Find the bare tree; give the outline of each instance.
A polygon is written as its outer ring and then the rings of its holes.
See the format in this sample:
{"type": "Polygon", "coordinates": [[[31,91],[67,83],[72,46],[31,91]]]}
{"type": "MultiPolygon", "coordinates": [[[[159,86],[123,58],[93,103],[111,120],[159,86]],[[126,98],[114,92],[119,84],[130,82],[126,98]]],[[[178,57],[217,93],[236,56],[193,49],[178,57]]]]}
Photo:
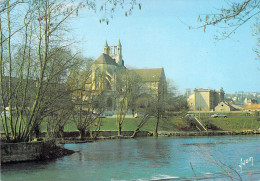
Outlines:
{"type": "Polygon", "coordinates": [[[154,136],[158,136],[158,132],[159,122],[160,120],[164,115],[166,108],[167,89],[167,83],[166,81],[162,81],[161,81],[159,86],[158,84],[158,89],[156,91],[154,95],[153,103],[155,107],[155,116],[157,121],[156,122],[155,129],[153,134],[154,136]]]}
{"type": "MultiPolygon", "coordinates": [[[[4,2],[6,9],[2,11],[7,13],[6,17],[8,28],[7,33],[1,29],[1,37],[3,37],[3,34],[7,34],[6,39],[1,38],[1,42],[1,46],[5,45],[5,41],[7,40],[8,53],[1,51],[1,97],[3,110],[9,110],[9,116],[8,120],[5,115],[3,121],[5,128],[7,142],[28,141],[33,132],[39,127],[43,113],[46,114],[49,106],[46,106],[47,94],[53,87],[53,85],[62,83],[61,79],[56,79],[61,77],[62,73],[70,67],[71,59],[63,64],[62,67],[58,67],[54,62],[59,60],[63,57],[57,58],[53,58],[54,55],[57,56],[57,49],[51,49],[55,46],[60,48],[60,39],[56,37],[58,31],[63,31],[60,28],[62,23],[71,15],[71,12],[64,14],[55,11],[54,9],[62,5],[62,4],[47,0],[38,2],[32,1],[27,1],[15,6],[7,1],[4,2]],[[20,46],[21,48],[17,49],[16,43],[20,36],[15,29],[16,34],[12,33],[12,29],[14,29],[19,25],[24,32],[21,37],[23,42],[20,46]],[[16,18],[16,12],[22,13],[23,17],[23,25],[20,23],[21,17],[16,18]],[[20,9],[26,10],[21,12],[20,9]],[[55,71],[52,67],[55,67],[55,71]]],[[[52,94],[52,98],[55,99],[54,94],[52,94]]]]}
{"type": "Polygon", "coordinates": [[[131,137],[134,138],[136,135],[140,130],[147,122],[153,115],[154,117],[154,113],[157,112],[156,106],[154,104],[154,97],[146,93],[142,93],[136,98],[135,103],[135,110],[138,114],[139,115],[135,115],[140,118],[140,121],[133,133],[131,137]]]}
{"type": "Polygon", "coordinates": [[[257,42],[255,50],[258,60],[259,58],[259,48],[260,40],[259,36],[260,28],[259,18],[260,12],[260,2],[257,0],[244,0],[241,2],[235,2],[237,1],[227,3],[227,6],[217,10],[217,12],[209,13],[211,14],[201,15],[198,17],[198,21],[203,24],[198,28],[203,28],[204,33],[205,32],[207,27],[210,26],[214,26],[219,29],[221,33],[214,37],[218,40],[223,40],[229,38],[231,38],[240,27],[248,23],[251,23],[253,30],[252,35],[257,37],[257,42]]]}
{"type": "MultiPolygon", "coordinates": [[[[75,108],[72,115],[73,115],[73,121],[78,129],[80,134],[80,138],[83,139],[86,135],[86,130],[87,130],[96,125],[95,123],[101,121],[97,118],[100,117],[103,112],[105,108],[104,99],[104,93],[102,89],[93,89],[93,84],[96,81],[92,81],[92,75],[91,77],[92,72],[90,68],[92,67],[90,66],[86,66],[87,70],[83,71],[79,71],[79,70],[76,71],[71,73],[67,82],[67,86],[68,86],[72,94],[72,99],[74,103],[75,107],[75,108]]],[[[100,75],[96,75],[95,78],[99,78],[103,75],[101,73],[100,75]]],[[[87,60],[92,62],[94,62],[91,60],[87,60]]],[[[99,125],[100,123],[96,124],[99,125]]]]}
{"type": "MultiPolygon", "coordinates": [[[[169,118],[173,116],[178,116],[182,111],[186,112],[188,108],[186,100],[181,96],[180,97],[177,93],[177,89],[176,87],[171,80],[167,80],[167,85],[166,87],[166,82],[161,82],[160,89],[159,89],[154,92],[148,92],[146,91],[139,95],[135,102],[136,110],[136,111],[140,113],[140,121],[132,136],[133,138],[147,122],[151,117],[155,117],[156,119],[156,123],[153,135],[158,137],[158,129],[160,121],[163,118],[169,118]]],[[[182,113],[180,116],[183,115],[182,113]]]]}
{"type": "MultiPolygon", "coordinates": [[[[79,10],[84,9],[91,9],[95,11],[96,5],[94,1],[81,1],[77,2],[73,1],[49,0],[42,0],[38,1],[28,0],[19,0],[13,1],[9,0],[5,0],[1,2],[0,13],[0,36],[1,42],[0,53],[0,94],[3,113],[1,117],[2,126],[6,137],[6,141],[13,142],[28,141],[35,130],[37,130],[42,120],[43,112],[45,116],[50,109],[48,94],[53,85],[64,83],[64,79],[67,75],[67,71],[71,66],[72,59],[58,64],[59,60],[64,58],[58,52],[71,44],[65,38],[67,29],[65,25],[71,17],[78,15],[79,10]]],[[[106,8],[102,12],[107,12],[121,4],[130,9],[137,5],[136,1],[131,1],[130,5],[116,0],[105,2],[106,8]]],[[[53,94],[51,99],[55,100],[54,95],[59,97],[61,95],[53,94]]]]}
{"type": "Polygon", "coordinates": [[[55,105],[53,105],[53,111],[52,113],[48,113],[48,116],[43,120],[46,120],[47,124],[47,135],[48,137],[57,138],[64,138],[64,128],[70,119],[71,121],[72,116],[71,116],[73,112],[72,111],[74,108],[74,104],[73,104],[71,99],[67,99],[61,98],[61,100],[58,100],[57,104],[55,105]]]}
{"type": "Polygon", "coordinates": [[[128,111],[133,109],[135,105],[134,104],[136,99],[140,93],[143,83],[140,78],[135,72],[127,70],[128,69],[121,69],[123,70],[118,70],[116,74],[117,79],[116,82],[116,88],[114,96],[115,96],[116,104],[116,112],[117,110],[116,118],[116,122],[118,129],[118,136],[121,136],[122,126],[125,119],[125,117],[128,111]]]}

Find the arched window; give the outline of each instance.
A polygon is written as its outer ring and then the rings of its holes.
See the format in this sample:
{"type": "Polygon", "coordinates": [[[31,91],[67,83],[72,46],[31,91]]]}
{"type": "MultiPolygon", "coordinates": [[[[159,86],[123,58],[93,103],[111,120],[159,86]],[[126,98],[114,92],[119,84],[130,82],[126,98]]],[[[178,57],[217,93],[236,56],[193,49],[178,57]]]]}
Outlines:
{"type": "Polygon", "coordinates": [[[104,89],[111,90],[112,88],[110,83],[106,78],[104,81],[104,89]]]}

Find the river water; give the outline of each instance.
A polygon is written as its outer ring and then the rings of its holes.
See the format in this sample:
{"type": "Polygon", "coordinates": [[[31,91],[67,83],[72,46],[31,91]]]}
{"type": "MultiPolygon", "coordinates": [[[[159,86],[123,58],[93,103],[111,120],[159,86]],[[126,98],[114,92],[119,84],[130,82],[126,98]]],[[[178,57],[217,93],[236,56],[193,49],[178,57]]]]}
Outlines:
{"type": "Polygon", "coordinates": [[[32,162],[2,165],[1,172],[1,180],[19,181],[20,180],[34,180],[38,181],[42,180],[51,181],[70,180],[74,181],[83,180],[109,180],[113,181],[122,180],[220,180],[233,180],[241,178],[244,180],[260,180],[260,136],[215,136],[211,137],[186,137],[188,138],[174,137],[144,138],[121,140],[108,140],[91,143],[77,144],[68,144],[64,145],[65,148],[77,151],[76,153],[56,160],[45,162],[32,162]]]}

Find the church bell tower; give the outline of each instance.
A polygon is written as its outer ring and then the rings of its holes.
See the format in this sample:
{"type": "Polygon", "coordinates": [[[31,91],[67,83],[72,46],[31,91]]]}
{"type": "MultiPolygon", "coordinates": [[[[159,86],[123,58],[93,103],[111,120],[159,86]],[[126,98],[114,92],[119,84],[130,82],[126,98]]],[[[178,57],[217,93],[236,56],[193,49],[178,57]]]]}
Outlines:
{"type": "Polygon", "coordinates": [[[107,42],[108,41],[105,41],[104,50],[104,54],[109,54],[109,48],[107,42]]]}
{"type": "Polygon", "coordinates": [[[124,65],[124,63],[122,59],[122,46],[120,40],[118,40],[118,42],[117,46],[108,46],[107,41],[105,41],[104,50],[104,54],[105,54],[109,55],[112,59],[114,59],[115,62],[120,66],[124,65]]]}

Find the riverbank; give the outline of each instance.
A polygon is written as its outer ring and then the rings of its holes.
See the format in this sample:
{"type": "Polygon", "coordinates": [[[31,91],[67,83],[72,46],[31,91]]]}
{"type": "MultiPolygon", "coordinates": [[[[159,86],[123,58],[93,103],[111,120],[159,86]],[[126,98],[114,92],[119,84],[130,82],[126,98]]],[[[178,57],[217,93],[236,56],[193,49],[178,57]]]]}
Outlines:
{"type": "Polygon", "coordinates": [[[46,141],[35,141],[31,142],[11,143],[1,143],[1,164],[9,163],[13,163],[29,161],[44,161],[59,158],[64,156],[69,155],[74,153],[74,151],[66,149],[56,145],[56,140],[48,140],[46,141]]]}
{"type": "Polygon", "coordinates": [[[159,135],[164,136],[211,136],[232,135],[260,135],[260,130],[248,130],[244,131],[209,131],[191,132],[172,132],[162,131],[158,132],[159,135]]]}
{"type": "MultiPolygon", "coordinates": [[[[132,135],[132,131],[130,131],[122,132],[122,136],[117,136],[117,132],[115,131],[102,131],[102,136],[101,136],[94,138],[87,137],[83,139],[83,140],[79,138],[79,133],[77,132],[73,132],[65,133],[65,135],[69,135],[71,136],[73,135],[75,137],[65,137],[62,139],[56,139],[57,143],[62,144],[72,144],[89,143],[100,140],[122,139],[134,139],[134,138],[130,136],[132,135]],[[114,135],[112,134],[110,133],[114,133],[114,135]],[[106,135],[108,136],[103,136],[106,135]]],[[[159,131],[158,134],[160,136],[167,136],[169,137],[174,136],[183,137],[204,136],[224,136],[245,135],[260,135],[260,130],[248,130],[246,131],[199,131],[201,132],[195,131],[179,132],[159,131]]],[[[154,136],[152,132],[144,131],[140,131],[135,138],[146,137],[154,136]]]]}
{"type": "MultiPolygon", "coordinates": [[[[260,126],[260,121],[258,121],[259,117],[238,117],[218,118],[214,118],[203,116],[201,116],[201,121],[204,126],[208,125],[209,129],[212,128],[215,130],[224,131],[236,131],[257,130],[260,126]]],[[[159,123],[158,131],[180,132],[187,131],[196,131],[197,129],[191,125],[191,122],[180,117],[170,117],[168,118],[162,118],[159,123]]],[[[105,131],[110,130],[115,131],[118,129],[116,123],[116,118],[102,118],[101,124],[99,126],[101,131],[105,131]]],[[[135,130],[140,122],[142,118],[125,118],[122,127],[122,131],[135,130]]],[[[144,131],[151,131],[155,129],[156,123],[156,118],[150,118],[144,126],[139,130],[144,131]]],[[[70,121],[65,125],[64,130],[65,132],[78,131],[74,123],[75,122],[70,121]]],[[[47,125],[44,121],[41,126],[41,131],[44,132],[47,130],[47,125]]],[[[94,126],[91,130],[95,130],[98,128],[94,126]]]]}
{"type": "MultiPolygon", "coordinates": [[[[76,130],[72,132],[64,132],[65,137],[62,140],[61,138],[52,140],[22,143],[1,143],[1,163],[12,163],[37,160],[42,161],[59,158],[68,155],[75,153],[74,151],[66,149],[56,145],[61,144],[74,144],[89,143],[100,140],[121,139],[133,139],[132,135],[134,131],[122,131],[122,136],[117,136],[117,131],[103,131],[99,133],[93,133],[100,135],[95,138],[91,138],[87,137],[83,139],[79,139],[79,134],[76,130]]],[[[179,132],[159,131],[158,134],[160,136],[169,136],[167,137],[175,136],[182,137],[205,136],[219,136],[250,135],[260,135],[260,130],[235,131],[205,131],[197,132],[199,131],[187,132],[179,132]]],[[[146,137],[153,136],[153,132],[144,131],[140,131],[136,137],[146,137]]]]}
{"type": "Polygon", "coordinates": [[[231,170],[236,169],[242,178],[242,180],[259,180],[260,163],[256,161],[260,156],[260,136],[251,135],[253,136],[208,136],[172,137],[160,136],[157,140],[150,137],[146,137],[135,139],[99,141],[85,144],[65,144],[63,148],[74,150],[74,154],[63,158],[41,163],[42,162],[32,162],[13,164],[3,164],[1,169],[2,179],[6,181],[21,180],[49,180],[53,181],[68,180],[165,180],[230,180],[230,175],[234,179],[239,179],[237,173],[231,170]],[[253,167],[251,162],[245,164],[240,172],[241,157],[243,162],[251,157],[255,159],[253,167]],[[231,169],[225,167],[225,165],[229,165],[231,169]],[[220,168],[215,163],[220,164],[220,168]]]}

